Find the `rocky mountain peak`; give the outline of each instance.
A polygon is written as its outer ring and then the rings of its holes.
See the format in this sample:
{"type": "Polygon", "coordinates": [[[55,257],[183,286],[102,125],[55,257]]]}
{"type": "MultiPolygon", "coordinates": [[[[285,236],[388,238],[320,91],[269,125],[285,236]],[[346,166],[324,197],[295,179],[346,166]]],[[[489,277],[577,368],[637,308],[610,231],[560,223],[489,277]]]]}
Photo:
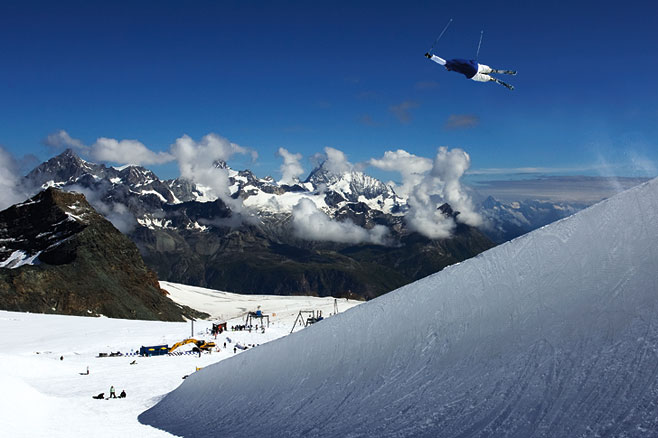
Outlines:
{"type": "Polygon", "coordinates": [[[143,167],[139,166],[129,166],[124,168],[119,171],[119,177],[125,182],[132,185],[137,185],[135,184],[143,185],[148,184],[157,180],[158,180],[157,176],[151,171],[143,167]]]}
{"type": "Polygon", "coordinates": [[[59,158],[63,160],[68,160],[75,161],[79,162],[82,161],[80,157],[70,148],[67,148],[66,150],[59,155],[59,158]]]}
{"type": "Polygon", "coordinates": [[[396,196],[394,192],[390,187],[379,180],[354,169],[339,173],[327,168],[325,162],[313,170],[306,179],[304,183],[310,183],[317,189],[323,187],[329,190],[337,192],[346,199],[351,202],[358,202],[361,195],[368,199],[374,199],[380,196],[384,198],[391,198],[396,196]]]}
{"type": "Polygon", "coordinates": [[[460,214],[459,213],[458,211],[454,211],[451,206],[447,203],[444,203],[438,207],[438,209],[444,216],[456,218],[456,216],[460,214]]]}
{"type": "Polygon", "coordinates": [[[67,149],[62,153],[52,158],[38,166],[26,175],[26,181],[31,185],[38,187],[44,187],[56,183],[64,183],[76,180],[86,173],[101,177],[107,172],[107,168],[103,165],[88,162],[82,159],[71,149],[67,149]]]}
{"type": "Polygon", "coordinates": [[[340,172],[336,172],[336,171],[327,167],[326,161],[325,161],[311,171],[308,176],[304,182],[307,183],[311,183],[314,185],[326,184],[330,184],[339,180],[347,175],[351,174],[351,171],[340,172]]]}
{"type": "Polygon", "coordinates": [[[102,218],[91,206],[83,195],[76,192],[66,191],[50,187],[39,193],[25,203],[16,205],[17,207],[29,205],[33,203],[37,204],[41,203],[46,207],[56,207],[67,213],[75,214],[79,216],[86,216],[90,215],[98,219],[102,218]]]}
{"type": "Polygon", "coordinates": [[[83,195],[76,193],[64,191],[50,187],[23,203],[15,205],[0,213],[0,266],[10,268],[18,267],[24,264],[32,264],[37,263],[43,258],[48,259],[53,250],[63,242],[82,230],[92,222],[104,220],[87,202],[83,195]]]}
{"type": "Polygon", "coordinates": [[[226,161],[218,159],[213,162],[213,166],[216,168],[221,169],[230,169],[226,161]]]}
{"type": "Polygon", "coordinates": [[[482,203],[483,208],[488,209],[492,209],[501,207],[501,203],[494,198],[490,194],[482,203]]]}

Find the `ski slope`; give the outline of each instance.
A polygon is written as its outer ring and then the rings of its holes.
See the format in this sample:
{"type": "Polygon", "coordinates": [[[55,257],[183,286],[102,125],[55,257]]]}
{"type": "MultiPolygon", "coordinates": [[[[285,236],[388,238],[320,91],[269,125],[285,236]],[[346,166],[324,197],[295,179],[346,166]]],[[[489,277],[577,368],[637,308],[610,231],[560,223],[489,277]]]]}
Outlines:
{"type": "Polygon", "coordinates": [[[138,420],[183,437],[260,436],[296,437],[646,437],[658,434],[658,178],[564,219],[299,332],[201,370],[143,414],[138,420]]]}
{"type": "Polygon", "coordinates": [[[219,320],[226,321],[243,317],[247,311],[254,311],[260,306],[263,312],[270,315],[271,320],[286,323],[290,322],[290,330],[296,317],[300,310],[321,310],[325,317],[334,312],[334,299],[339,312],[346,310],[360,303],[360,301],[341,299],[335,299],[331,297],[262,295],[246,295],[168,282],[160,281],[161,287],[167,291],[171,299],[176,302],[210,314],[210,320],[219,320]]]}
{"type": "MultiPolygon", "coordinates": [[[[228,322],[229,331],[219,335],[215,341],[220,351],[215,350],[210,354],[189,354],[145,358],[132,356],[116,357],[98,357],[99,353],[121,352],[127,354],[143,346],[173,344],[189,337],[192,329],[190,323],[178,323],[35,314],[0,311],[0,385],[3,395],[0,399],[0,437],[48,437],[52,438],[91,437],[98,438],[124,436],[156,438],[171,437],[169,433],[138,423],[137,416],[183,382],[182,376],[195,374],[196,369],[246,353],[239,349],[234,353],[234,345],[253,346],[256,350],[272,340],[289,334],[299,310],[320,309],[326,317],[335,310],[333,298],[256,296],[229,293],[165,282],[160,284],[178,302],[211,314],[228,322]],[[263,312],[271,316],[271,325],[264,331],[230,331],[231,325],[243,324],[246,310],[255,310],[260,305],[263,312]],[[117,395],[125,389],[127,399],[95,400],[91,397],[102,392],[108,397],[110,385],[114,385],[117,395]]],[[[207,331],[215,320],[194,322],[194,336],[198,339],[215,340],[207,331]]],[[[339,313],[361,302],[337,300],[339,313]]],[[[189,344],[176,351],[191,350],[189,344]]]]}

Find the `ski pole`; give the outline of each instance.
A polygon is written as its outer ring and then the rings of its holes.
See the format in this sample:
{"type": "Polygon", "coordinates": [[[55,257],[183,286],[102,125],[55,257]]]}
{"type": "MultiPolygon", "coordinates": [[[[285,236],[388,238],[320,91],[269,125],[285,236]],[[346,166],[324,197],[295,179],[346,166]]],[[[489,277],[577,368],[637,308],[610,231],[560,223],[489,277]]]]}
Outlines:
{"type": "Polygon", "coordinates": [[[452,18],[451,18],[440,34],[436,39],[430,49],[428,53],[431,53],[433,49],[436,44],[440,39],[443,35],[453,20],[452,18]]]}
{"type": "Polygon", "coordinates": [[[479,42],[476,54],[476,63],[479,59],[479,53],[482,40],[483,36],[483,30],[481,30],[481,33],[479,42]]]}

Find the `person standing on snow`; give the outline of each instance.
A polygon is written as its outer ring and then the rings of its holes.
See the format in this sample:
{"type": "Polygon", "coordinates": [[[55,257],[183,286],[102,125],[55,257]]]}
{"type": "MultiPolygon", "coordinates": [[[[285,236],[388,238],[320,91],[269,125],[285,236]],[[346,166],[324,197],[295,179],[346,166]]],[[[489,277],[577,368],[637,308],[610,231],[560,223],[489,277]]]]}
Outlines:
{"type": "Polygon", "coordinates": [[[425,57],[443,66],[449,71],[453,71],[464,74],[469,79],[480,82],[486,82],[493,81],[508,88],[508,89],[513,90],[513,86],[502,81],[490,75],[492,73],[515,75],[517,71],[493,69],[487,65],[481,64],[474,60],[454,59],[445,60],[439,56],[426,53],[425,57]]]}
{"type": "Polygon", "coordinates": [[[109,399],[110,398],[117,398],[116,395],[114,386],[111,386],[110,391],[109,399]]]}

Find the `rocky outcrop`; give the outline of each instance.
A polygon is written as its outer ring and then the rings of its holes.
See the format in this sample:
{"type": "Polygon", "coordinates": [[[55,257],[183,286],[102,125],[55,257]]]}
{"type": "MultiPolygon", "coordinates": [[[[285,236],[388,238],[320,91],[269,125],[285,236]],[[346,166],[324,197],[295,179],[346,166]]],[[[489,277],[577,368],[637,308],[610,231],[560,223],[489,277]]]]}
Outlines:
{"type": "Polygon", "coordinates": [[[192,312],[174,303],[159,286],[156,274],[145,265],[135,244],[89,205],[83,195],[49,188],[24,203],[15,205],[0,213],[0,308],[6,310],[93,316],[102,315],[116,318],[182,321],[184,316],[193,316],[192,312]]]}

